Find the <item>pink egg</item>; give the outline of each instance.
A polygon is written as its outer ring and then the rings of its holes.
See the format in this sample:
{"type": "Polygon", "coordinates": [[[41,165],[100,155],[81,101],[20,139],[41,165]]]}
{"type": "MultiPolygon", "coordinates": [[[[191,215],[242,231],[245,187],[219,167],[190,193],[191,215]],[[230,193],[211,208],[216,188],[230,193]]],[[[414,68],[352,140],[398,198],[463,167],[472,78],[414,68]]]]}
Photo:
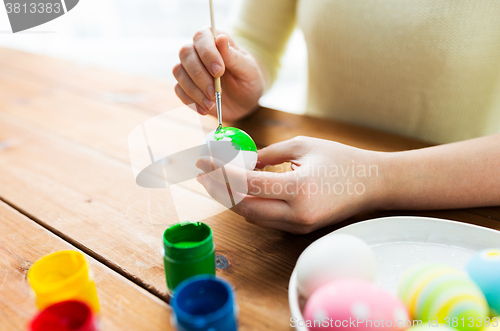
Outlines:
{"type": "Polygon", "coordinates": [[[368,281],[352,279],[343,279],[330,282],[316,289],[309,298],[305,307],[303,324],[311,330],[321,331],[338,329],[358,331],[369,330],[385,331],[392,330],[402,330],[408,328],[407,323],[411,322],[406,308],[400,300],[382,288],[368,281]]]}

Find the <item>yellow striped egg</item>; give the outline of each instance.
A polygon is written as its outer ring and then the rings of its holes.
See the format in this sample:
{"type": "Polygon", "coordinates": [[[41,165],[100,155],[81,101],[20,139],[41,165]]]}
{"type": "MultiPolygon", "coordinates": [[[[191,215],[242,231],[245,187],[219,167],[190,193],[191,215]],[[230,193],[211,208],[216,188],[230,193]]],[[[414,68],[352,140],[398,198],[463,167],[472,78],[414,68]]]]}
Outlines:
{"type": "Polygon", "coordinates": [[[409,269],[402,277],[399,287],[399,296],[406,305],[413,318],[421,320],[425,323],[432,319],[444,324],[456,321],[453,326],[456,330],[467,331],[474,331],[481,328],[471,321],[475,319],[484,320],[488,315],[488,306],[485,297],[481,291],[465,272],[445,265],[428,264],[419,264],[409,269]]]}

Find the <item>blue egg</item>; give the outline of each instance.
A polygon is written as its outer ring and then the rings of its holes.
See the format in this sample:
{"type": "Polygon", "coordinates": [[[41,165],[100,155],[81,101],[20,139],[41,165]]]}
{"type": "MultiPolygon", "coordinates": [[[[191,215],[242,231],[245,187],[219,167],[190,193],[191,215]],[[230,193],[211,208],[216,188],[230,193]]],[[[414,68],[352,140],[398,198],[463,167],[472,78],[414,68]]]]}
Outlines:
{"type": "Polygon", "coordinates": [[[500,314],[500,248],[495,249],[486,249],[481,251],[474,255],[472,259],[467,263],[466,269],[469,275],[477,284],[484,294],[493,314],[495,316],[500,314]]]}

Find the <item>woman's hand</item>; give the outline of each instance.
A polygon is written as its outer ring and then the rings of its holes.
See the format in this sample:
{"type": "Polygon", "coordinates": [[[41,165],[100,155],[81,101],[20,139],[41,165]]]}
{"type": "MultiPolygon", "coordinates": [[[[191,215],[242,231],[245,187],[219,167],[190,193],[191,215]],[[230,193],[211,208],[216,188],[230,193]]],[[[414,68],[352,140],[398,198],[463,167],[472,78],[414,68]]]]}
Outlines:
{"type": "MultiPolygon", "coordinates": [[[[262,171],[248,171],[244,169],[225,165],[226,176],[231,183],[230,190],[235,201],[242,200],[231,209],[245,217],[247,221],[265,227],[278,229],[299,234],[307,233],[330,224],[336,223],[364,210],[374,208],[383,197],[382,185],[384,177],[379,164],[385,153],[363,150],[330,141],[306,137],[298,137],[272,145],[259,151],[257,167],[261,168],[286,162],[291,162],[293,171],[278,173],[262,171]]],[[[196,165],[208,175],[200,175],[197,179],[214,199],[220,200],[227,195],[228,189],[223,176],[216,176],[209,158],[201,158],[196,165]]],[[[217,168],[222,165],[215,159],[213,165],[217,168]]]]}
{"type": "Polygon", "coordinates": [[[173,73],[178,83],[175,87],[175,92],[182,102],[188,105],[194,103],[198,112],[202,115],[211,114],[216,116],[215,98],[214,77],[221,77],[222,91],[222,109],[225,120],[231,121],[236,120],[248,114],[257,104],[264,90],[264,81],[262,73],[256,61],[252,56],[236,46],[233,40],[224,34],[219,34],[215,41],[209,27],[196,32],[193,38],[193,43],[183,46],[179,53],[181,63],[174,66],[173,73]]]}

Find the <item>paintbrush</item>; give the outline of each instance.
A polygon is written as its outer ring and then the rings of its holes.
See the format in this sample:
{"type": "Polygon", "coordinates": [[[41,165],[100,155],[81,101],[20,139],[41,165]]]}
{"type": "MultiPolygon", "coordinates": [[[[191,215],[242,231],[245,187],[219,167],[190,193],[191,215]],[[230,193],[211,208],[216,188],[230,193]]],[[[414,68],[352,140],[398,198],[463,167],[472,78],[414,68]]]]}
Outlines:
{"type": "MultiPolygon", "coordinates": [[[[222,123],[221,102],[221,84],[219,76],[218,78],[214,78],[214,82],[217,112],[218,122],[218,127],[216,131],[217,133],[222,127],[222,123]]],[[[212,33],[215,41],[216,37],[216,34],[215,21],[213,5],[213,0],[209,0],[210,7],[211,27],[212,33]]]]}

